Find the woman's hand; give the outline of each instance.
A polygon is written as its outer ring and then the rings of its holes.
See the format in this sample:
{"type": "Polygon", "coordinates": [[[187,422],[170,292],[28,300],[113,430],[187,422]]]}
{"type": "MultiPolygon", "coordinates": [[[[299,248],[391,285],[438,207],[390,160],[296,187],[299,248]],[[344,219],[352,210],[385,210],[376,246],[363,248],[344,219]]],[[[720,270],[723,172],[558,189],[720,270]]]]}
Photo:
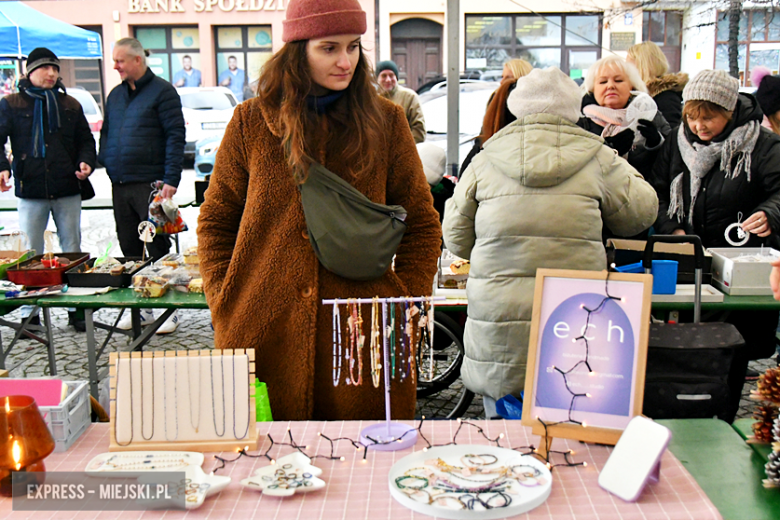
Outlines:
{"type": "Polygon", "coordinates": [[[627,129],[617,134],[617,135],[604,138],[606,144],[617,151],[619,156],[623,156],[632,149],[634,138],[634,131],[627,129]]]}
{"type": "Polygon", "coordinates": [[[758,211],[749,217],[746,221],[741,224],[742,229],[760,237],[765,237],[771,235],[772,231],[765,213],[764,211],[758,211]]]}
{"type": "Polygon", "coordinates": [[[661,142],[662,136],[652,121],[643,119],[639,119],[637,128],[641,135],[645,138],[646,142],[647,148],[656,148],[661,142]]]}
{"type": "Polygon", "coordinates": [[[773,295],[776,300],[780,300],[780,259],[771,262],[772,268],[769,281],[773,292],[773,295]]]}
{"type": "Polygon", "coordinates": [[[686,234],[685,230],[681,229],[675,229],[672,233],[672,235],[686,235],[686,234]]]}

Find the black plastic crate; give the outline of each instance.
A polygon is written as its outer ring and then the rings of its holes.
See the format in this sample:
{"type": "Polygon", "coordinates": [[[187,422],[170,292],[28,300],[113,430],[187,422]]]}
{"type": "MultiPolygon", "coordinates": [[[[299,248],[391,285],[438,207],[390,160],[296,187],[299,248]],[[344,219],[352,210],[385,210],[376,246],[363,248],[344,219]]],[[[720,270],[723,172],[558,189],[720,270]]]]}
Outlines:
{"type": "MultiPolygon", "coordinates": [[[[150,264],[151,258],[148,259],[142,264],[131,272],[125,272],[120,275],[113,275],[106,273],[87,273],[86,271],[92,267],[97,259],[93,258],[86,262],[75,267],[65,273],[68,285],[75,287],[129,287],[132,282],[132,276],[141,269],[150,264]]],[[[131,261],[140,261],[141,257],[115,257],[119,262],[124,263],[131,261]]]]}

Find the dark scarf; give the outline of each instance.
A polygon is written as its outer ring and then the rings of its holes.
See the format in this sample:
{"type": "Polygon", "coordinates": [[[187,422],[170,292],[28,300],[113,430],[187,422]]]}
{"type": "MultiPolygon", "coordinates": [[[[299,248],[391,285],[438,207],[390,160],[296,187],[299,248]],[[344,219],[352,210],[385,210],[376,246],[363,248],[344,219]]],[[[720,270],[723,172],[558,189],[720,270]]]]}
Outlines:
{"type": "Polygon", "coordinates": [[[65,88],[59,79],[52,89],[45,89],[33,86],[29,79],[25,78],[19,81],[19,91],[26,94],[34,100],[34,106],[32,132],[33,152],[33,157],[38,158],[45,157],[46,146],[45,145],[43,112],[44,110],[44,104],[48,117],[48,128],[50,134],[56,133],[59,129],[61,124],[58,101],[58,89],[65,93],[65,88]]]}
{"type": "Polygon", "coordinates": [[[315,96],[311,95],[306,98],[307,105],[309,109],[314,110],[317,114],[321,114],[327,111],[330,106],[336,101],[343,96],[346,90],[338,91],[324,96],[315,96]]]}

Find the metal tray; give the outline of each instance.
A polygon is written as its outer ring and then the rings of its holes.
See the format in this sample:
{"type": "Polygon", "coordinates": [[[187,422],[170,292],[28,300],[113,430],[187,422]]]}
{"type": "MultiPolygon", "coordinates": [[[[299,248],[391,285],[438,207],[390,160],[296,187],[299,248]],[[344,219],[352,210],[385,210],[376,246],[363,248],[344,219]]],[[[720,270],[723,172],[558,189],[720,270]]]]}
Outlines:
{"type": "Polygon", "coordinates": [[[42,259],[45,255],[38,255],[15,266],[7,270],[7,276],[9,280],[18,285],[23,285],[27,287],[43,287],[65,283],[64,280],[64,273],[89,259],[89,253],[73,252],[67,252],[63,253],[57,253],[53,256],[68,258],[71,263],[67,266],[50,269],[29,270],[24,267],[42,259]]]}
{"type": "MultiPolygon", "coordinates": [[[[68,285],[75,287],[129,287],[132,282],[132,276],[140,270],[149,265],[152,259],[147,259],[144,263],[131,272],[126,272],[119,275],[113,275],[106,273],[86,273],[85,271],[92,267],[97,259],[93,258],[68,270],[66,276],[68,285]]],[[[141,257],[115,257],[119,262],[124,263],[128,261],[140,261],[141,257]]]]}

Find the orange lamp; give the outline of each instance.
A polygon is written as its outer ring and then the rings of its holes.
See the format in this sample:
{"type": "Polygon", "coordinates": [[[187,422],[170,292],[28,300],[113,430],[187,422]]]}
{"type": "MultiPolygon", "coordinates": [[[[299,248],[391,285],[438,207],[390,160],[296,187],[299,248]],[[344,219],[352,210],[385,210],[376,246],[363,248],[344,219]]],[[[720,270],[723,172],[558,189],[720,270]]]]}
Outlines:
{"type": "Polygon", "coordinates": [[[16,396],[0,397],[0,495],[7,496],[13,496],[12,477],[14,473],[21,474],[31,473],[32,481],[36,481],[36,474],[45,472],[43,459],[53,452],[55,443],[33,398],[28,396],[16,396]]]}

